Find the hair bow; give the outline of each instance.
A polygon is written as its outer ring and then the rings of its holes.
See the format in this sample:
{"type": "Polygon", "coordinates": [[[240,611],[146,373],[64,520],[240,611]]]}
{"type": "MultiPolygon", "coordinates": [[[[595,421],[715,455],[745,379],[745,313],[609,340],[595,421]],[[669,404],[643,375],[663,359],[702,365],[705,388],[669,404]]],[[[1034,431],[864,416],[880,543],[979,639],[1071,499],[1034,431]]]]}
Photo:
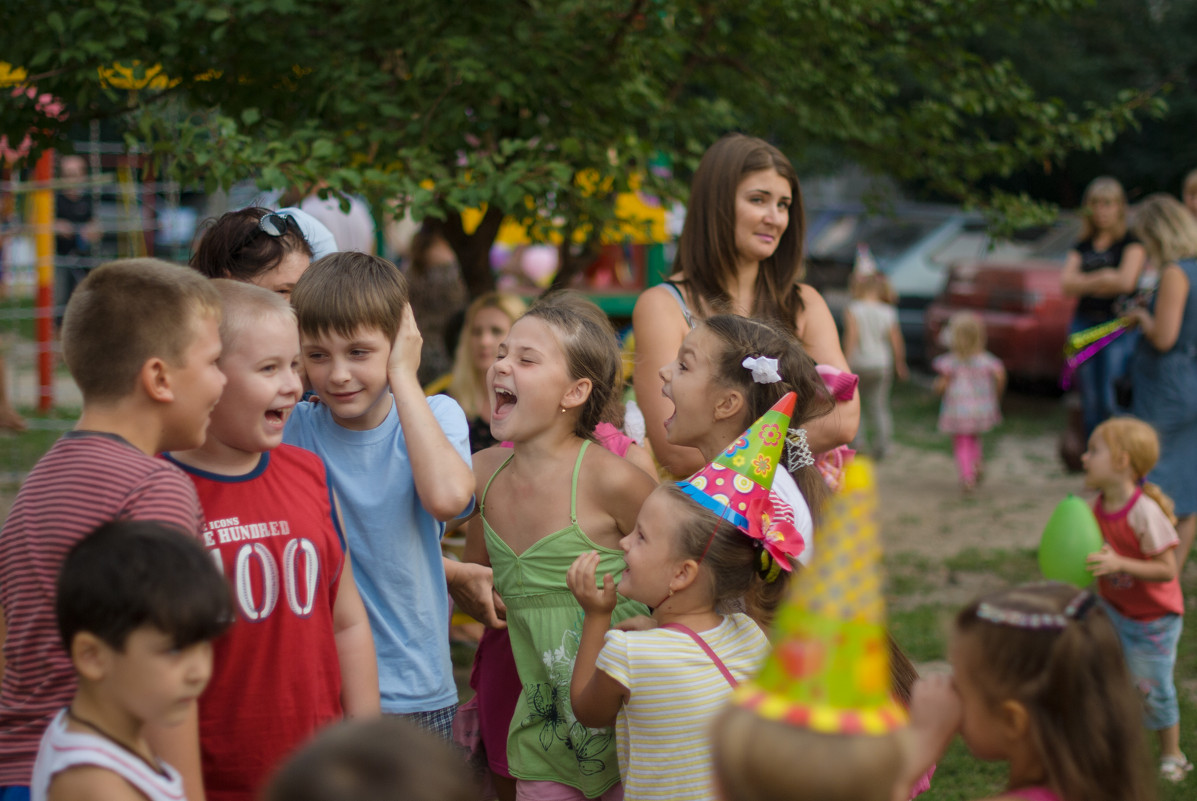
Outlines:
{"type": "Polygon", "coordinates": [[[768,384],[779,382],[783,379],[777,371],[778,363],[777,359],[764,356],[748,356],[742,362],[742,366],[751,371],[753,380],[757,383],[768,384]]]}

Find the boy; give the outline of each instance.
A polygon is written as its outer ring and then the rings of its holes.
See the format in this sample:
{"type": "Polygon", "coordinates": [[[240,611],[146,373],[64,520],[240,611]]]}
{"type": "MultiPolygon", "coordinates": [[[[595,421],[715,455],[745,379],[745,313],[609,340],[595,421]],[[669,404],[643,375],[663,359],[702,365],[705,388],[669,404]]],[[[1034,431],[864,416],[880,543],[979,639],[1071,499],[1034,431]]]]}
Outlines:
{"type": "Polygon", "coordinates": [[[31,798],[43,801],[52,793],[56,801],[147,799],[154,801],[180,801],[184,794],[181,775],[161,759],[145,736],[147,725],[177,726],[187,720],[212,671],[212,640],[226,628],[233,617],[228,588],[201,546],[190,536],[157,522],[121,520],[103,525],[72,548],[66,557],[58,581],[56,616],[62,643],[78,676],[77,688],[68,706],[56,713],[43,736],[32,775],[31,798]]]}
{"type": "Polygon", "coordinates": [[[282,444],[284,423],[303,392],[298,372],[299,338],[293,310],[281,295],[247,283],[215,278],[214,284],[223,302],[221,369],[228,382],[212,415],[206,439],[199,448],[166,455],[192,477],[205,513],[204,540],[233,588],[239,620],[216,644],[213,678],[199,708],[203,777],[208,801],[251,801],[274,768],[319,728],[339,718],[378,715],[379,707],[377,669],[368,618],[351,575],[321,459],[308,451],[282,444]]]}
{"type": "MultiPolygon", "coordinates": [[[[193,485],[177,468],[152,456],[165,450],[196,448],[204,439],[209,415],[226,381],[218,368],[220,300],[205,278],[192,271],[151,258],[116,261],[96,268],[74,293],[66,311],[61,339],[66,363],[83,395],[83,411],[74,431],[66,433],[35,466],[23,485],[0,534],[0,607],[8,623],[4,651],[7,661],[0,690],[0,798],[6,787],[27,787],[39,740],[55,711],[67,703],[75,689],[75,675],[70,661],[57,646],[53,610],[53,582],[68,548],[100,524],[116,519],[156,519],[198,536],[201,513],[193,485]]],[[[195,722],[167,733],[154,743],[184,774],[192,801],[201,800],[195,722]]]]}
{"type": "Polygon", "coordinates": [[[358,252],[342,252],[317,261],[297,282],[292,298],[299,321],[302,360],[319,403],[299,403],[287,423],[283,441],[314,451],[325,460],[331,485],[340,499],[349,549],[355,556],[357,583],[369,614],[377,654],[383,713],[407,715],[423,726],[450,739],[457,694],[449,660],[446,576],[439,545],[445,522],[465,512],[471,506],[473,487],[465,415],[455,401],[443,396],[426,398],[416,376],[422,340],[414,323],[402,274],[387,260],[358,252]]]}

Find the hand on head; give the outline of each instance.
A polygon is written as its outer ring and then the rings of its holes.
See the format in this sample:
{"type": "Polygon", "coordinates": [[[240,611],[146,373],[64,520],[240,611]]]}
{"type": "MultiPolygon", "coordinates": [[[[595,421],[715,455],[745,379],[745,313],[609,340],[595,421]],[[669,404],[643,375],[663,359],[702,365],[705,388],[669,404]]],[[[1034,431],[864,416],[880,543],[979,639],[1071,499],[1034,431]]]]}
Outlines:
{"type": "Polygon", "coordinates": [[[423,340],[416,323],[410,304],[405,305],[400,325],[392,344],[387,366],[388,375],[399,373],[405,375],[409,374],[414,376],[419,366],[423,340]]]}

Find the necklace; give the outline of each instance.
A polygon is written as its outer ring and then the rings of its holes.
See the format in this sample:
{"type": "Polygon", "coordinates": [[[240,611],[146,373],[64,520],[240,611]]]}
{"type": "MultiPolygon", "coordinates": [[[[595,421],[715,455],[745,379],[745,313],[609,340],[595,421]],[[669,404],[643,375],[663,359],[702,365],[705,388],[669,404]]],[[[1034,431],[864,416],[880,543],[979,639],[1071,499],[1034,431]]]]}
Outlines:
{"type": "Polygon", "coordinates": [[[68,707],[66,713],[68,717],[77,723],[90,728],[103,737],[137,758],[145,764],[157,775],[169,778],[169,774],[158,765],[152,762],[140,753],[93,722],[77,715],[72,708],[68,707]]]}

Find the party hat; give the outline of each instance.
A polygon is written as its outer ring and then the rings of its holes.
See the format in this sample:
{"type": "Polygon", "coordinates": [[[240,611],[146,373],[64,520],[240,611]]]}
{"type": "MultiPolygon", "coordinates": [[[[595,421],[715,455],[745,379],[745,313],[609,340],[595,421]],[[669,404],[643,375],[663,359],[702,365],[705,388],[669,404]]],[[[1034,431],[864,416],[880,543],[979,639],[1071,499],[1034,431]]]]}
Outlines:
{"type": "Polygon", "coordinates": [[[857,245],[856,255],[853,268],[853,275],[860,278],[872,276],[878,272],[877,264],[868,245],[862,242],[857,245]]]}
{"type": "Polygon", "coordinates": [[[842,489],[829,500],[819,532],[819,546],[810,565],[796,579],[789,599],[774,618],[773,649],[757,679],[738,688],[735,701],[765,718],[797,725],[820,733],[883,735],[905,724],[905,712],[892,697],[880,564],[881,553],[875,520],[876,496],[872,468],[868,460],[856,459],[846,467],[842,489]]]}
{"type": "Polygon", "coordinates": [[[782,569],[791,570],[790,558],[795,558],[805,549],[805,540],[795,526],[793,509],[772,488],[775,474],[780,461],[797,395],[790,391],[712,461],[688,479],[678,482],[678,486],[693,500],[758,540],[782,569]]]}

